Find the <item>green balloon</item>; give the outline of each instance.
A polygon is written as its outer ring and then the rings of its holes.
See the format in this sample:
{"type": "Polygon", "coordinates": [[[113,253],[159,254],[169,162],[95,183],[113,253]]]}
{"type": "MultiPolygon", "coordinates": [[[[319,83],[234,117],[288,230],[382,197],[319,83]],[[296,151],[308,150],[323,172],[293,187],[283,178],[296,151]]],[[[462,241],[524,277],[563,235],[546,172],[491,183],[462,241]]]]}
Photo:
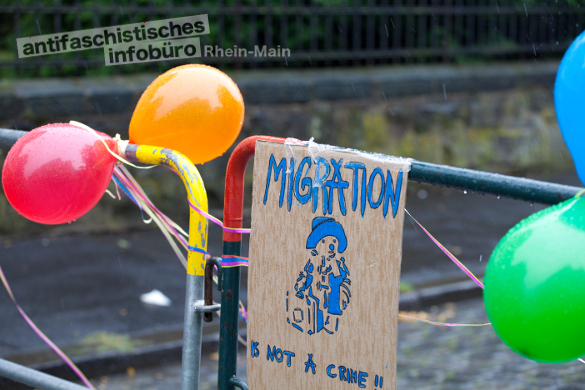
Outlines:
{"type": "Polygon", "coordinates": [[[495,331],[505,344],[522,356],[542,363],[561,363],[575,360],[585,355],[585,197],[571,199],[536,213],[518,223],[502,239],[494,250],[488,263],[484,281],[484,300],[486,311],[495,331]]]}

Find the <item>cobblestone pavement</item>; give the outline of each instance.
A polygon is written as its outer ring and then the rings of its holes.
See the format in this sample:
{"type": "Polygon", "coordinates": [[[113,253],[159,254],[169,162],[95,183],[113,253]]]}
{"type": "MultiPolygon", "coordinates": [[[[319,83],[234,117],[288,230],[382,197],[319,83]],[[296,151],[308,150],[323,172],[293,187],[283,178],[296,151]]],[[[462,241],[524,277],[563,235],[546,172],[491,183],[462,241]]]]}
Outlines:
{"type": "MultiPolygon", "coordinates": [[[[540,364],[520,357],[507,348],[499,339],[490,326],[482,327],[454,328],[439,327],[419,322],[407,322],[399,323],[398,338],[398,367],[397,390],[480,389],[485,390],[498,389],[517,390],[524,389],[585,390],[585,364],[578,361],[556,365],[540,364]]],[[[180,389],[180,365],[176,364],[133,372],[131,368],[128,374],[99,378],[92,380],[99,390],[161,390],[180,389]]],[[[486,323],[487,319],[482,300],[475,299],[453,304],[448,304],[427,309],[428,319],[460,323],[486,323]]],[[[202,390],[216,388],[217,350],[214,348],[203,353],[203,362],[201,374],[202,390]]],[[[239,358],[238,377],[245,380],[246,352],[242,347],[239,358]]]]}

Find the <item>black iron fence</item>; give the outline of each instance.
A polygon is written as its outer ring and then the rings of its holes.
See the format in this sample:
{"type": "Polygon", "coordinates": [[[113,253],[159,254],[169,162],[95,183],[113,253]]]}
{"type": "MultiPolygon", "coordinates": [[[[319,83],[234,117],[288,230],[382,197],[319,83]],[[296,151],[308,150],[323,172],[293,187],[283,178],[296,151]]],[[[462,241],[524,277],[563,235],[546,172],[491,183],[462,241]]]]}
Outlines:
{"type": "Polygon", "coordinates": [[[21,59],[16,55],[16,37],[77,30],[208,13],[211,33],[201,37],[201,44],[223,49],[237,47],[252,50],[256,47],[290,49],[290,57],[259,57],[251,55],[235,57],[202,55],[200,62],[226,68],[356,66],[396,63],[468,62],[560,57],[574,38],[582,31],[585,24],[585,0],[281,0],[227,0],[191,2],[182,0],[0,0],[0,72],[3,77],[18,76],[75,75],[133,72],[143,70],[163,70],[181,63],[179,59],[168,63],[154,62],[147,64],[105,67],[102,49],[21,59]]]}

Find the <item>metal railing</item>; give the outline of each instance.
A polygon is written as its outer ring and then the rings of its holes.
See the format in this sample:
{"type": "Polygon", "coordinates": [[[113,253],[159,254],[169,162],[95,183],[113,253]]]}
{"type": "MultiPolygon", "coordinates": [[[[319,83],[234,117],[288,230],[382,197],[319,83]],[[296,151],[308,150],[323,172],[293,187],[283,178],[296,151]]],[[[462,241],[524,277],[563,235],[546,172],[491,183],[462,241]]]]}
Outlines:
{"type": "Polygon", "coordinates": [[[458,62],[559,57],[585,26],[585,7],[579,7],[579,1],[557,0],[266,0],[236,0],[202,1],[192,4],[185,0],[14,0],[0,4],[0,54],[0,73],[35,76],[52,75],[82,75],[92,71],[110,73],[165,69],[172,65],[181,64],[181,59],[171,63],[155,62],[146,64],[105,67],[102,50],[68,53],[19,60],[16,55],[15,39],[19,37],[101,27],[198,14],[209,14],[211,35],[201,37],[201,43],[224,49],[235,46],[252,50],[257,46],[289,48],[291,53],[290,58],[245,56],[239,57],[200,57],[201,62],[217,66],[241,68],[269,67],[355,66],[410,62],[458,62]]]}
{"type": "MultiPolygon", "coordinates": [[[[219,311],[219,305],[204,305],[204,284],[205,278],[202,270],[205,264],[206,256],[199,251],[206,251],[207,233],[207,221],[204,216],[198,213],[191,213],[189,227],[189,252],[187,264],[185,309],[183,336],[182,367],[181,390],[193,390],[198,388],[201,352],[202,330],[202,321],[205,312],[219,311]],[[203,244],[198,244],[196,239],[204,234],[203,244]],[[200,233],[198,229],[202,229],[204,233],[200,233]]],[[[176,172],[181,178],[187,190],[187,196],[190,202],[200,205],[203,211],[207,212],[207,195],[199,173],[190,160],[179,153],[169,149],[129,144],[124,146],[123,153],[127,161],[165,166],[176,172]]],[[[19,382],[44,390],[72,390],[85,388],[80,386],[10,362],[0,359],[0,375],[19,382]]],[[[15,130],[0,129],[0,146],[9,147],[28,132],[15,130]]]]}
{"type": "MultiPolygon", "coordinates": [[[[218,271],[219,287],[221,294],[221,305],[211,304],[211,273],[218,259],[207,260],[206,275],[187,275],[187,290],[185,311],[182,390],[197,390],[198,386],[202,320],[204,313],[218,310],[221,306],[218,381],[218,390],[232,390],[236,387],[247,390],[247,385],[236,377],[239,297],[240,285],[240,267],[222,269],[219,261],[218,271]]],[[[548,204],[556,204],[575,196],[582,190],[581,188],[509,176],[416,161],[412,161],[409,180],[523,200],[548,204]]],[[[244,175],[248,161],[253,157],[257,140],[284,143],[284,138],[261,136],[254,136],[246,139],[237,146],[230,157],[227,167],[224,209],[224,223],[232,228],[241,228],[243,211],[244,183],[244,175]]],[[[0,375],[33,386],[42,390],[79,390],[85,388],[74,384],[4,360],[0,358],[0,375]]],[[[128,145],[125,155],[130,161],[152,163],[156,163],[158,158],[148,147],[128,145]],[[140,148],[146,148],[142,153],[140,148]]],[[[223,255],[240,256],[242,233],[224,231],[223,240],[223,255]]],[[[0,129],[0,146],[9,147],[27,132],[14,130],[0,129]]]]}

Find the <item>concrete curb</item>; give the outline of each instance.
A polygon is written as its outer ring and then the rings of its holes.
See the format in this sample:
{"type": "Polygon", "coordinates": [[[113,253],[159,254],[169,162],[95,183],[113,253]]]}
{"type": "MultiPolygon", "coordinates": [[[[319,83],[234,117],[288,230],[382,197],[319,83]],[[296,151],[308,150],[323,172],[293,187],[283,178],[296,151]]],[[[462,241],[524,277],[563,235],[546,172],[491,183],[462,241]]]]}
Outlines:
{"type": "Polygon", "coordinates": [[[399,304],[399,309],[406,311],[414,311],[448,302],[455,302],[467,299],[482,297],[483,290],[474,282],[470,280],[432,287],[422,289],[401,294],[399,304]]]}
{"type": "MultiPolygon", "coordinates": [[[[316,100],[328,100],[332,101],[370,99],[383,100],[389,97],[399,97],[432,94],[440,95],[457,92],[492,91],[539,85],[553,88],[559,61],[544,61],[537,63],[494,63],[489,66],[457,65],[432,65],[387,66],[372,68],[334,69],[318,70],[283,70],[234,72],[229,74],[238,85],[247,104],[275,104],[304,103],[316,100]]],[[[152,73],[134,76],[119,76],[98,78],[27,80],[1,80],[0,85],[0,120],[11,119],[20,116],[30,118],[48,118],[99,114],[97,115],[131,113],[142,93],[157,75],[152,73]]]]}
{"type": "MultiPolygon", "coordinates": [[[[159,365],[180,362],[182,353],[182,339],[139,348],[130,353],[116,352],[107,352],[83,356],[72,359],[88,378],[92,378],[124,372],[128,367],[139,368],[151,367],[159,365]]],[[[476,298],[482,296],[482,289],[472,281],[465,281],[427,288],[400,294],[399,310],[411,311],[420,310],[424,308],[449,302],[454,302],[472,298],[476,298]]],[[[60,360],[30,366],[33,368],[52,375],[68,380],[75,381],[77,378],[67,365],[60,360]]],[[[219,332],[203,336],[203,347],[202,353],[217,348],[219,337],[219,332]]],[[[0,388],[13,390],[28,389],[27,387],[0,377],[0,388]]],[[[242,335],[246,336],[246,328],[240,330],[242,335]]]]}
{"type": "MultiPolygon", "coordinates": [[[[131,353],[126,353],[115,351],[94,354],[72,358],[81,371],[89,378],[98,378],[102,376],[126,372],[128,367],[143,368],[179,362],[182,357],[183,340],[177,340],[134,349],[131,353]]],[[[40,371],[69,381],[78,382],[78,378],[72,370],[61,360],[38,364],[29,366],[40,371]]],[[[217,348],[220,333],[214,333],[203,337],[202,353],[206,350],[217,348]]],[[[11,390],[28,390],[29,387],[5,378],[0,377],[0,389],[11,390]]]]}

